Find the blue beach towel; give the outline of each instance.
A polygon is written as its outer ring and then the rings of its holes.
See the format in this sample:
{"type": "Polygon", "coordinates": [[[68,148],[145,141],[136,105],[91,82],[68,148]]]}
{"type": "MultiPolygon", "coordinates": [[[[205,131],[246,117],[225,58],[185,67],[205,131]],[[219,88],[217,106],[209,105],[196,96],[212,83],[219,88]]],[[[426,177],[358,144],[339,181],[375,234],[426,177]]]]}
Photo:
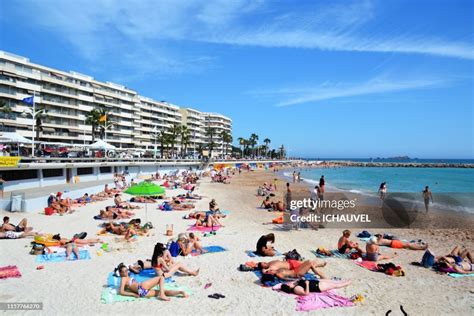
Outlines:
{"type": "Polygon", "coordinates": [[[317,252],[318,251],[310,251],[318,258],[331,258],[346,259],[350,259],[350,253],[344,254],[339,253],[339,251],[337,250],[330,250],[330,252],[334,255],[330,256],[326,256],[317,252]]]}
{"type": "Polygon", "coordinates": [[[474,276],[474,273],[467,274],[453,273],[448,273],[448,275],[454,278],[460,278],[465,277],[474,276]]]}
{"type": "MultiPolygon", "coordinates": [[[[37,263],[56,262],[61,262],[66,261],[66,254],[64,253],[54,253],[50,254],[36,255],[36,261],[37,263]]],[[[79,252],[80,260],[91,259],[90,252],[86,249],[81,249],[83,250],[79,250],[79,252]]],[[[74,253],[72,253],[71,256],[72,261],[77,261],[77,259],[74,253]]]]}
{"type": "MultiPolygon", "coordinates": [[[[247,252],[246,250],[247,255],[250,257],[268,257],[266,256],[261,256],[256,254],[255,251],[248,250],[247,252]]],[[[275,249],[276,253],[274,257],[279,256],[281,256],[281,253],[280,253],[276,250],[275,249]]]]}
{"type": "MultiPolygon", "coordinates": [[[[139,273],[138,275],[130,272],[130,276],[134,278],[137,282],[141,282],[140,283],[149,279],[157,276],[154,270],[155,269],[146,269],[139,273]]],[[[112,272],[108,274],[107,282],[107,286],[110,287],[118,287],[120,286],[121,278],[116,276],[112,272]]],[[[166,278],[164,283],[171,283],[176,282],[171,278],[166,278]]]]}
{"type": "MultiPolygon", "coordinates": [[[[222,252],[228,250],[220,246],[207,246],[202,248],[208,252],[203,254],[213,253],[222,252]]],[[[201,253],[200,253],[195,250],[193,250],[191,254],[192,256],[201,255],[201,253]]]]}
{"type": "MultiPolygon", "coordinates": [[[[267,282],[263,283],[264,286],[271,287],[276,285],[282,283],[288,282],[288,280],[278,279],[280,278],[275,278],[275,281],[271,282],[267,282]]],[[[315,274],[306,273],[304,277],[307,280],[318,280],[318,279],[315,274]]],[[[262,277],[262,273],[261,270],[254,270],[255,275],[259,278],[259,281],[262,277]]]]}

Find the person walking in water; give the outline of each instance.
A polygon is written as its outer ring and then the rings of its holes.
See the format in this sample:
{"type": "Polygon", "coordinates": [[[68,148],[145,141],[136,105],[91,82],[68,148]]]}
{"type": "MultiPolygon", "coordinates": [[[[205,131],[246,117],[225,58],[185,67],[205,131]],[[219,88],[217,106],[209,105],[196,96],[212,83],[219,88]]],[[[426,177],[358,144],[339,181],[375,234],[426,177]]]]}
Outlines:
{"type": "Polygon", "coordinates": [[[430,200],[432,204],[433,203],[433,199],[431,189],[430,191],[429,186],[426,186],[422,193],[423,193],[424,202],[425,206],[426,213],[428,213],[429,209],[430,200]]]}
{"type": "Polygon", "coordinates": [[[293,183],[297,182],[296,181],[296,171],[294,171],[293,174],[293,183]]]}

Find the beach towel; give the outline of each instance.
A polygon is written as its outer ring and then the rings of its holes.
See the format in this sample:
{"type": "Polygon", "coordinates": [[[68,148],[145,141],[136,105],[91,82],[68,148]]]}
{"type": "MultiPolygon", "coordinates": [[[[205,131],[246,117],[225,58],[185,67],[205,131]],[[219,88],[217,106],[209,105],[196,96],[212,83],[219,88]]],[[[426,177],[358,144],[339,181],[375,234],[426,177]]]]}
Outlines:
{"type": "MultiPolygon", "coordinates": [[[[249,257],[269,257],[267,256],[261,256],[255,253],[255,251],[247,250],[246,252],[249,257]]],[[[276,250],[275,251],[276,253],[274,257],[277,256],[281,256],[282,254],[276,250]]]]}
{"type": "Polygon", "coordinates": [[[344,254],[339,253],[339,251],[337,250],[330,250],[330,252],[334,255],[330,256],[327,256],[316,251],[310,251],[318,258],[333,258],[346,259],[350,259],[350,253],[344,254]]]}
{"type": "MultiPolygon", "coordinates": [[[[118,294],[118,289],[114,287],[105,287],[101,294],[101,303],[108,304],[118,302],[125,302],[145,299],[149,298],[138,298],[130,296],[123,296],[118,294]]],[[[165,290],[169,290],[184,291],[189,295],[193,294],[190,289],[184,286],[179,286],[176,284],[171,283],[171,284],[167,283],[169,284],[165,284],[165,290]]],[[[157,299],[152,297],[150,298],[157,299]]]]}
{"type": "MultiPolygon", "coordinates": [[[[38,263],[53,262],[61,262],[66,261],[66,256],[65,252],[61,253],[55,253],[39,255],[36,256],[36,262],[38,263]]],[[[91,259],[90,253],[89,253],[88,249],[80,249],[79,252],[80,260],[91,259]]],[[[72,253],[70,257],[72,259],[69,261],[77,261],[77,259],[74,253],[72,253]]]]}
{"type": "Polygon", "coordinates": [[[208,227],[200,226],[190,225],[187,231],[193,231],[208,232],[220,230],[221,226],[208,227]]]}
{"type": "MultiPolygon", "coordinates": [[[[278,279],[280,278],[275,278],[275,280],[271,282],[265,282],[264,281],[263,286],[270,287],[272,287],[279,284],[283,283],[288,282],[288,280],[278,279]]],[[[307,280],[316,280],[318,279],[316,275],[310,273],[306,273],[303,277],[307,280]]],[[[262,276],[262,271],[260,270],[253,270],[254,274],[261,280],[262,276]]]]}
{"type": "Polygon", "coordinates": [[[327,292],[319,293],[312,293],[306,296],[298,296],[296,299],[297,303],[296,310],[299,311],[308,311],[321,309],[335,307],[341,307],[352,306],[355,304],[346,298],[336,294],[332,291],[327,292]]]}
{"type": "Polygon", "coordinates": [[[0,267],[0,279],[14,278],[18,278],[21,277],[21,274],[17,266],[3,266],[5,267],[0,267]]]}
{"type": "Polygon", "coordinates": [[[453,273],[448,273],[448,275],[454,278],[460,278],[465,277],[474,276],[474,273],[467,274],[453,273]]]}
{"type": "Polygon", "coordinates": [[[358,265],[371,271],[378,271],[377,267],[377,263],[376,262],[364,260],[360,261],[354,260],[353,262],[358,265]]]}
{"type": "MultiPolygon", "coordinates": [[[[206,255],[204,254],[214,253],[226,251],[226,249],[220,246],[208,246],[202,248],[207,251],[207,252],[203,254],[206,255]]],[[[193,250],[191,254],[191,256],[196,256],[201,255],[201,253],[195,250],[193,250]]]]}
{"type": "MultiPolygon", "coordinates": [[[[138,274],[130,273],[129,275],[134,278],[137,282],[142,282],[157,276],[155,271],[153,270],[155,269],[146,269],[138,274]]],[[[107,282],[107,286],[110,287],[118,287],[120,286],[121,278],[116,276],[112,272],[108,274],[107,282]]],[[[165,283],[171,283],[175,282],[171,277],[165,279],[165,283]]]]}

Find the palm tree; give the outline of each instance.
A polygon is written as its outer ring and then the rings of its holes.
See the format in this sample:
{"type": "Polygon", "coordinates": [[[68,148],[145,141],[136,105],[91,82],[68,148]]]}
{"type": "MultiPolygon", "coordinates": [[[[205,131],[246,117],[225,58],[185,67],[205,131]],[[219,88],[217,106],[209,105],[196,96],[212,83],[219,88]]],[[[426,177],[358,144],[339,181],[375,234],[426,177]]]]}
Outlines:
{"type": "Polygon", "coordinates": [[[227,131],[223,130],[220,135],[222,140],[223,144],[225,144],[224,152],[224,156],[228,155],[227,154],[227,148],[230,143],[232,143],[233,139],[231,134],[227,131]]]}
{"type": "Polygon", "coordinates": [[[207,146],[209,149],[209,158],[212,158],[212,152],[215,145],[214,140],[213,142],[213,137],[216,133],[216,132],[215,128],[209,127],[208,127],[205,132],[206,136],[209,138],[209,142],[208,142],[207,146]]]}
{"type": "Polygon", "coordinates": [[[95,137],[96,131],[99,125],[100,117],[100,113],[97,109],[93,109],[87,114],[85,123],[89,125],[91,125],[92,141],[93,144],[95,141],[95,137]]]}
{"type": "Polygon", "coordinates": [[[4,114],[4,118],[9,119],[13,111],[11,107],[5,100],[1,99],[0,102],[0,112],[4,114]]]}
{"type": "Polygon", "coordinates": [[[47,114],[47,110],[46,110],[43,108],[37,112],[35,124],[36,140],[39,141],[40,137],[40,132],[44,131],[43,130],[43,120],[46,118],[47,114]]]}
{"type": "Polygon", "coordinates": [[[255,147],[257,144],[257,142],[259,138],[257,134],[253,133],[252,133],[249,139],[249,144],[252,148],[253,154],[255,157],[255,147]]]}
{"type": "Polygon", "coordinates": [[[269,145],[271,142],[272,141],[268,138],[265,138],[263,141],[265,145],[265,156],[267,156],[267,152],[269,151],[269,145]]]}
{"type": "Polygon", "coordinates": [[[175,145],[181,132],[181,126],[177,124],[173,124],[173,125],[169,127],[168,134],[169,132],[169,138],[170,142],[169,143],[171,146],[171,154],[173,158],[175,154],[175,145]]]}
{"type": "Polygon", "coordinates": [[[99,114],[98,125],[100,129],[100,139],[104,139],[106,130],[110,128],[111,126],[115,124],[115,122],[114,122],[109,118],[110,112],[107,108],[103,107],[101,107],[98,111],[99,114]],[[101,120],[102,117],[105,117],[105,120],[101,120]]]}
{"type": "Polygon", "coordinates": [[[163,131],[162,131],[158,134],[157,135],[157,142],[159,142],[160,146],[160,152],[161,158],[164,158],[164,153],[165,145],[167,148],[167,146],[170,142],[170,138],[168,134],[167,134],[163,131]]]}
{"type": "Polygon", "coordinates": [[[279,147],[279,158],[282,159],[286,156],[286,154],[285,150],[284,145],[281,145],[280,149],[279,147]]]}
{"type": "Polygon", "coordinates": [[[242,137],[239,137],[238,140],[239,146],[240,144],[241,158],[245,157],[244,156],[244,148],[243,150],[245,143],[246,140],[242,137]]]}
{"type": "Polygon", "coordinates": [[[187,148],[190,143],[190,131],[187,126],[183,125],[181,127],[180,133],[181,131],[181,157],[184,158],[187,154],[187,148]]]}

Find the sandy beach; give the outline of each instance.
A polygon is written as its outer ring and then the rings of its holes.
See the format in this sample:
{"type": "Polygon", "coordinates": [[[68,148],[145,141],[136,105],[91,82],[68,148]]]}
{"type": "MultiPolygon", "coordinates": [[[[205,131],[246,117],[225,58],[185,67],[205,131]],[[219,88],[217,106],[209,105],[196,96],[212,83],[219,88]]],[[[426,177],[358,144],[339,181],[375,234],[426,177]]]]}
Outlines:
{"type": "MultiPolygon", "coordinates": [[[[196,192],[206,197],[197,202],[195,210],[206,210],[211,197],[215,198],[221,209],[231,211],[230,215],[222,221],[225,227],[219,230],[215,236],[202,237],[203,246],[216,245],[224,247],[227,251],[177,259],[192,269],[201,268],[199,277],[174,276],[176,283],[190,288],[192,292],[189,298],[171,298],[171,302],[164,302],[153,299],[103,304],[100,299],[108,275],[120,262],[131,263],[139,259],[151,258],[154,245],[158,242],[166,243],[169,239],[165,234],[166,224],[174,224],[174,236],[184,231],[195,221],[182,219],[185,211],[164,212],[157,209],[157,205],[149,204],[146,217],[144,204],[135,216],[152,222],[155,227],[148,237],[139,237],[137,241],[129,243],[112,236],[99,237],[112,245],[113,251],[97,255],[98,246],[90,247],[91,259],[71,262],[45,263],[43,270],[36,270],[35,256],[29,255],[31,239],[1,240],[0,266],[17,265],[23,277],[0,280],[0,302],[41,302],[45,305],[43,311],[18,312],[10,310],[7,314],[75,315],[92,314],[102,315],[149,314],[237,314],[254,315],[265,314],[280,315],[297,314],[295,298],[261,286],[253,272],[238,272],[238,266],[248,261],[269,261],[276,258],[249,258],[245,251],[254,250],[257,239],[263,234],[274,233],[276,237],[275,248],[281,252],[295,249],[307,259],[316,258],[310,251],[322,247],[333,250],[341,233],[341,228],[312,230],[284,231],[269,222],[277,215],[258,208],[263,198],[256,196],[257,185],[271,181],[276,176],[272,172],[261,170],[234,175],[230,184],[211,183],[209,178],[202,179],[196,192]],[[218,292],[227,297],[218,300],[212,299],[207,295],[218,292]],[[203,289],[207,283],[213,283],[209,289],[203,289]]],[[[316,315],[381,315],[392,309],[394,315],[401,315],[400,304],[409,315],[443,315],[447,314],[472,315],[474,294],[474,277],[466,277],[457,279],[409,264],[422,258],[423,251],[397,250],[399,255],[391,261],[403,267],[406,277],[393,277],[363,269],[349,260],[329,258],[324,270],[328,276],[353,280],[351,286],[335,291],[346,298],[359,293],[366,297],[364,302],[351,307],[335,308],[313,311],[316,315]]],[[[9,215],[13,224],[26,217],[35,230],[46,233],[60,233],[65,237],[71,237],[75,233],[86,231],[89,237],[95,237],[100,222],[93,219],[100,209],[113,203],[110,199],[78,208],[75,213],[64,216],[45,216],[36,212],[24,213],[12,213],[2,212],[2,216],[9,215]]],[[[473,249],[473,229],[393,229],[386,231],[407,239],[422,239],[428,243],[435,254],[447,254],[457,244],[473,249]]],[[[284,179],[279,179],[276,199],[283,199],[284,179]]],[[[293,190],[307,190],[307,185],[301,183],[292,185],[293,190]]],[[[168,196],[179,194],[184,190],[169,190],[168,196]]],[[[383,253],[392,253],[394,249],[382,248],[383,253]]],[[[361,229],[353,232],[352,239],[358,233],[361,229]]]]}

